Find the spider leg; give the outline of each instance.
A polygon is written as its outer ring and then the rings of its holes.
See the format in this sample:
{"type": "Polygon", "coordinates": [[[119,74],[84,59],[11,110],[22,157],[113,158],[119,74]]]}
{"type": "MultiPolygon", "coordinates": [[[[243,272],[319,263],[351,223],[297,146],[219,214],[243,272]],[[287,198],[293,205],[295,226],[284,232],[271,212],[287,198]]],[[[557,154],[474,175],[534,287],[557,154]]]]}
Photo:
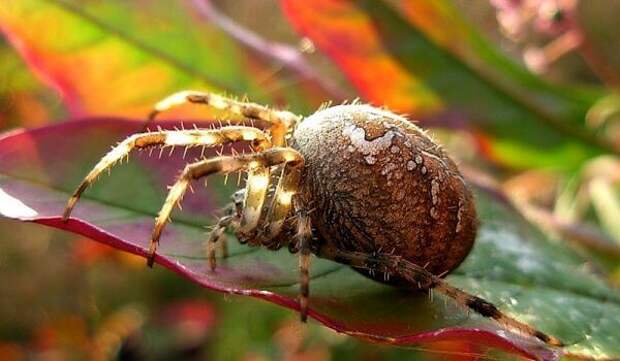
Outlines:
{"type": "Polygon", "coordinates": [[[220,251],[221,249],[222,258],[228,258],[229,254],[228,247],[228,240],[225,234],[221,239],[220,242],[220,251]]]}
{"type": "Polygon", "coordinates": [[[398,256],[386,254],[368,254],[356,252],[348,252],[336,250],[318,256],[328,258],[338,262],[358,268],[374,269],[386,273],[395,273],[411,282],[441,293],[452,299],[459,305],[475,312],[485,317],[493,319],[500,325],[508,329],[513,330],[525,335],[532,336],[549,345],[562,348],[563,343],[558,339],[503,313],[492,303],[450,285],[439,277],[434,275],[423,268],[398,256]]]}
{"type": "Polygon", "coordinates": [[[282,171],[280,176],[274,193],[271,199],[271,203],[268,208],[268,212],[262,220],[263,226],[260,227],[260,231],[256,236],[257,242],[265,246],[279,248],[279,246],[271,243],[281,232],[291,210],[293,197],[297,193],[301,176],[301,166],[303,163],[293,165],[289,164],[282,167],[282,171]]]}
{"type": "Polygon", "coordinates": [[[295,247],[300,252],[299,259],[300,285],[300,296],[299,300],[300,308],[300,318],[302,322],[306,322],[308,310],[309,284],[309,270],[311,258],[311,252],[310,243],[312,238],[311,227],[311,221],[309,215],[304,211],[298,211],[297,222],[297,243],[295,247]]]}
{"type": "MultiPolygon", "coordinates": [[[[197,162],[187,165],[176,182],[171,188],[162,208],[157,216],[149,248],[148,265],[152,266],[160,237],[173,209],[181,200],[189,186],[191,181],[217,173],[229,173],[245,169],[250,172],[269,168],[276,165],[289,163],[298,163],[303,161],[301,154],[290,148],[272,148],[262,152],[250,154],[233,156],[222,156],[197,162]]],[[[256,180],[248,179],[246,191],[246,205],[243,210],[244,214],[248,209],[253,210],[257,208],[251,202],[264,202],[256,197],[247,197],[250,187],[257,194],[265,194],[269,179],[267,178],[256,180]],[[260,186],[266,189],[261,191],[260,186]]],[[[255,215],[251,214],[249,218],[253,219],[255,215]]]]}
{"type": "Polygon", "coordinates": [[[133,150],[157,146],[208,146],[221,145],[232,142],[241,141],[251,141],[259,151],[271,147],[271,143],[263,132],[256,128],[241,126],[231,126],[210,130],[205,129],[168,131],[163,131],[135,134],[125,139],[104,156],[89,173],[73,193],[67,204],[62,219],[67,220],[80,196],[95,180],[100,174],[131,153],[133,150]]]}
{"type": "Polygon", "coordinates": [[[256,233],[256,229],[259,223],[262,210],[269,186],[271,168],[262,166],[259,162],[251,162],[248,166],[248,175],[246,183],[245,195],[239,229],[238,232],[244,239],[253,239],[256,233]]]}
{"type": "Polygon", "coordinates": [[[254,103],[239,101],[213,93],[197,91],[188,90],[175,93],[167,97],[156,104],[153,111],[148,116],[147,123],[153,121],[159,113],[179,105],[187,103],[202,104],[248,118],[250,120],[255,119],[267,122],[269,125],[274,146],[283,146],[286,133],[300,120],[300,117],[290,112],[270,109],[265,106],[254,103]]]}
{"type": "Polygon", "coordinates": [[[267,218],[268,224],[268,235],[272,238],[279,234],[281,230],[285,220],[289,213],[291,208],[292,199],[298,190],[301,177],[301,168],[288,165],[286,165],[279,180],[274,199],[267,218]]]}
{"type": "Polygon", "coordinates": [[[278,182],[271,206],[264,220],[261,219],[261,211],[266,198],[267,186],[262,185],[268,183],[270,170],[266,168],[255,167],[249,172],[245,195],[244,205],[242,211],[241,223],[239,229],[239,233],[259,244],[265,244],[279,234],[285,221],[291,210],[292,197],[297,191],[299,183],[301,169],[304,163],[304,159],[300,156],[291,161],[287,162],[283,165],[283,172],[278,182]],[[266,234],[256,234],[261,220],[267,224],[267,230],[266,234]]]}
{"type": "Polygon", "coordinates": [[[218,220],[213,230],[209,234],[207,241],[207,256],[210,268],[213,271],[216,267],[216,259],[215,255],[216,251],[216,247],[219,243],[221,245],[222,255],[224,258],[228,255],[225,232],[227,228],[236,223],[238,223],[240,216],[235,213],[235,204],[233,203],[226,207],[226,214],[218,220]]]}
{"type": "Polygon", "coordinates": [[[219,243],[223,259],[228,257],[228,250],[227,237],[224,232],[229,228],[234,232],[238,231],[243,208],[243,203],[245,196],[245,189],[242,189],[235,192],[232,196],[232,201],[224,209],[225,215],[219,219],[213,229],[209,234],[206,245],[207,253],[207,257],[211,271],[215,270],[217,264],[215,256],[216,247],[219,243]]]}

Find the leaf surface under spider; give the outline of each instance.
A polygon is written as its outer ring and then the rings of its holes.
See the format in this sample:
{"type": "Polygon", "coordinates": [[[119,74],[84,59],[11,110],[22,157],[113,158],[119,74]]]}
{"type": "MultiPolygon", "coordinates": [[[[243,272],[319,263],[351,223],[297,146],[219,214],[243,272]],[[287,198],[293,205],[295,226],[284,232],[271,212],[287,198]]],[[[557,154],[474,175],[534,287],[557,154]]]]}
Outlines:
{"type": "Polygon", "coordinates": [[[317,0],[311,3],[301,0],[280,0],[284,12],[301,34],[308,37],[339,66],[366,101],[412,115],[416,119],[441,126],[464,127],[476,136],[480,150],[490,158],[503,164],[518,168],[540,167],[573,170],[592,157],[608,152],[620,154],[619,148],[605,141],[584,124],[585,114],[602,92],[550,84],[530,73],[504,55],[482,36],[463,17],[450,1],[444,0],[371,0],[349,1],[317,0]]]}
{"type": "MultiPolygon", "coordinates": [[[[171,184],[184,163],[200,154],[190,151],[184,161],[182,148],[170,155],[167,149],[160,160],[158,149],[150,156],[147,150],[135,154],[129,162],[113,168],[111,177],[104,176],[86,192],[74,211],[75,218],[64,224],[60,218],[69,194],[87,172],[111,146],[138,129],[134,121],[117,119],[91,119],[64,123],[28,131],[15,131],[0,138],[0,213],[5,217],[48,225],[84,235],[127,252],[144,255],[149,239],[154,217],[164,199],[167,185],[171,184]]],[[[593,359],[620,358],[620,295],[587,269],[584,260],[561,244],[546,239],[500,199],[483,190],[477,190],[477,205],[481,220],[480,232],[474,249],[463,265],[446,278],[449,283],[487,299],[511,315],[563,340],[568,345],[563,352],[593,359]]],[[[403,345],[456,339],[499,348],[531,357],[554,359],[560,355],[558,350],[550,350],[539,343],[502,330],[489,321],[475,314],[470,314],[437,294],[431,300],[427,295],[407,293],[372,281],[346,267],[327,260],[314,259],[312,267],[310,316],[336,331],[361,335],[376,341],[403,345]]],[[[183,203],[183,211],[175,212],[174,221],[164,233],[157,262],[204,287],[219,291],[256,297],[297,310],[297,257],[285,251],[276,252],[241,245],[231,239],[231,257],[221,261],[216,273],[208,272],[203,247],[205,227],[214,223],[214,210],[226,200],[231,187],[223,188],[213,179],[206,190],[196,184],[194,194],[188,194],[183,203]]]]}

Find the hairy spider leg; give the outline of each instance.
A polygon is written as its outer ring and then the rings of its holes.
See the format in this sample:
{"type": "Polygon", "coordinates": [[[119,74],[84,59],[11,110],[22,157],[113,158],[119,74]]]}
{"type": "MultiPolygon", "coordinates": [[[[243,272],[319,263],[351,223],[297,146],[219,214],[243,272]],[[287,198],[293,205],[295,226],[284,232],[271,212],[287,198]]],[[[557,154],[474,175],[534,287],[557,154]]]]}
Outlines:
{"type": "Polygon", "coordinates": [[[251,229],[251,233],[240,233],[244,239],[250,240],[252,245],[261,245],[273,250],[278,249],[283,245],[274,242],[281,231],[291,212],[292,206],[292,200],[298,189],[301,177],[301,170],[304,164],[304,159],[300,159],[292,161],[283,166],[269,206],[265,208],[266,214],[256,212],[258,216],[256,224],[251,229]]]}
{"type": "Polygon", "coordinates": [[[217,265],[215,252],[218,242],[221,246],[222,258],[228,258],[228,240],[225,232],[228,228],[234,233],[238,232],[240,225],[240,221],[243,210],[243,204],[245,196],[245,189],[240,189],[231,196],[232,200],[224,209],[225,215],[219,219],[214,227],[208,236],[206,246],[207,257],[211,271],[214,271],[217,265]]]}
{"type": "Polygon", "coordinates": [[[266,199],[271,170],[255,162],[249,162],[248,177],[246,184],[244,205],[242,211],[241,223],[238,232],[244,239],[248,239],[253,245],[266,245],[266,241],[271,239],[279,234],[283,224],[290,211],[292,197],[297,191],[300,178],[300,170],[304,164],[303,158],[297,153],[290,153],[286,162],[282,165],[284,170],[279,180],[273,195],[273,201],[264,220],[263,215],[264,203],[266,199]],[[259,229],[259,224],[262,220],[272,229],[268,232],[271,238],[265,239],[259,229]]]}
{"type": "Polygon", "coordinates": [[[290,112],[272,109],[255,103],[239,101],[213,93],[189,90],[185,90],[173,94],[167,97],[156,104],[153,111],[149,114],[145,128],[161,112],[186,103],[203,104],[221,110],[250,119],[257,119],[268,123],[273,145],[277,147],[285,146],[285,137],[288,132],[302,118],[290,112]]]}
{"type": "Polygon", "coordinates": [[[206,146],[223,145],[227,143],[241,141],[251,141],[255,148],[260,151],[271,147],[271,143],[264,132],[256,128],[244,126],[229,126],[217,129],[208,129],[161,131],[135,134],[130,136],[116,146],[99,161],[73,193],[66,206],[63,216],[63,220],[67,220],[70,216],[72,211],[80,196],[95,180],[101,173],[110,168],[119,161],[130,154],[133,150],[157,146],[206,146]]]}
{"type": "MultiPolygon", "coordinates": [[[[263,168],[268,168],[278,165],[297,161],[302,158],[301,154],[290,148],[273,148],[257,153],[233,156],[222,156],[210,159],[200,161],[187,165],[176,182],[171,188],[161,210],[156,218],[149,249],[147,264],[152,266],[159,241],[163,230],[170,217],[173,208],[180,202],[186,191],[191,181],[204,177],[218,173],[227,173],[245,170],[263,168]]],[[[268,188],[269,177],[267,181],[255,184],[256,187],[261,186],[268,188]]],[[[256,198],[249,198],[248,201],[254,201],[256,198]]]]}
{"type": "Polygon", "coordinates": [[[295,246],[296,250],[299,250],[299,265],[300,287],[299,306],[300,304],[300,318],[302,322],[306,322],[308,310],[309,286],[309,272],[311,257],[311,250],[310,245],[312,238],[311,220],[307,212],[300,210],[297,213],[297,243],[295,246]]]}
{"type": "Polygon", "coordinates": [[[248,173],[245,190],[245,194],[239,230],[239,234],[245,239],[249,239],[251,244],[257,244],[255,238],[256,232],[260,219],[269,186],[271,170],[269,167],[266,167],[258,161],[250,161],[246,168],[248,173]]]}
{"type": "MultiPolygon", "coordinates": [[[[304,162],[302,157],[287,162],[284,166],[273,196],[272,201],[264,220],[266,232],[257,232],[261,218],[261,212],[264,202],[266,187],[259,186],[259,196],[248,198],[248,194],[257,193],[247,189],[258,184],[264,183],[267,179],[263,174],[257,181],[256,174],[248,178],[247,187],[244,193],[244,205],[240,211],[240,215],[236,217],[226,216],[221,218],[209,236],[209,244],[207,248],[210,267],[213,271],[216,265],[215,256],[215,243],[225,238],[224,232],[232,223],[234,231],[250,239],[253,244],[260,244],[268,246],[270,241],[279,235],[292,207],[292,199],[298,189],[302,169],[304,162]],[[240,227],[241,214],[252,215],[250,220],[246,220],[244,227],[240,227]]],[[[229,207],[235,207],[234,202],[229,207]]]]}
{"type": "Polygon", "coordinates": [[[227,248],[226,243],[227,241],[225,233],[226,229],[232,226],[232,228],[238,228],[240,216],[235,213],[235,204],[231,203],[225,208],[226,214],[219,219],[213,229],[209,234],[207,241],[207,257],[210,269],[213,271],[216,267],[216,245],[221,244],[222,254],[223,258],[227,257],[227,248]]]}
{"type": "Polygon", "coordinates": [[[284,166],[267,214],[264,220],[265,227],[263,232],[259,234],[260,240],[263,245],[269,246],[270,241],[274,239],[281,231],[286,220],[290,213],[292,206],[292,199],[297,192],[301,178],[301,172],[304,162],[302,158],[297,162],[288,164],[284,166]]]}
{"type": "Polygon", "coordinates": [[[500,325],[510,330],[516,331],[521,334],[534,337],[547,344],[556,347],[563,347],[563,342],[556,338],[513,318],[502,312],[493,304],[477,296],[472,295],[464,291],[450,285],[439,277],[434,275],[425,269],[396,255],[374,253],[368,254],[357,252],[350,252],[339,250],[329,250],[317,256],[355,267],[378,271],[386,273],[395,273],[413,283],[439,292],[454,300],[459,305],[495,321],[500,325]]]}

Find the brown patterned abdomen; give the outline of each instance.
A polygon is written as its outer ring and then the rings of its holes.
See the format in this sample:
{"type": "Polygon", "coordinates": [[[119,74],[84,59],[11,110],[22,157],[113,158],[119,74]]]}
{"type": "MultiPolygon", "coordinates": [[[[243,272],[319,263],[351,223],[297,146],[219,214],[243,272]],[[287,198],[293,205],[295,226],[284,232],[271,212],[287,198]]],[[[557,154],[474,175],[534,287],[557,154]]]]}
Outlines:
{"type": "MultiPolygon", "coordinates": [[[[306,162],[301,194],[307,204],[313,209],[312,218],[318,240],[314,246],[323,255],[328,255],[333,248],[369,253],[395,253],[437,275],[443,275],[458,266],[470,251],[475,238],[477,222],[472,196],[454,162],[420,129],[405,119],[390,112],[366,105],[342,105],[319,111],[303,121],[294,133],[295,147],[304,155],[306,162]]],[[[384,274],[368,275],[373,278],[383,282],[384,274]]],[[[403,283],[397,279],[391,282],[403,283]]]]}

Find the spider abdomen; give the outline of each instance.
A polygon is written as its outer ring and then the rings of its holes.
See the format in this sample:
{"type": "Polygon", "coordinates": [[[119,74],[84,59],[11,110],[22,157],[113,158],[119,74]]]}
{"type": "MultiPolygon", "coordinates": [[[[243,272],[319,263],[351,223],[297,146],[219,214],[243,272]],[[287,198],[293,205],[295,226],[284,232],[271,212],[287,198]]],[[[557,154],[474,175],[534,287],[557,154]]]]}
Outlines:
{"type": "MultiPolygon", "coordinates": [[[[294,147],[304,156],[306,163],[299,193],[313,210],[311,216],[316,232],[318,253],[329,255],[335,249],[368,253],[393,253],[425,268],[436,275],[445,274],[459,265],[469,252],[475,239],[477,221],[472,196],[455,164],[439,146],[422,130],[401,116],[367,105],[354,104],[337,106],[318,111],[303,121],[293,134],[294,147]]],[[[380,281],[384,281],[384,275],[361,271],[380,281]]]]}

